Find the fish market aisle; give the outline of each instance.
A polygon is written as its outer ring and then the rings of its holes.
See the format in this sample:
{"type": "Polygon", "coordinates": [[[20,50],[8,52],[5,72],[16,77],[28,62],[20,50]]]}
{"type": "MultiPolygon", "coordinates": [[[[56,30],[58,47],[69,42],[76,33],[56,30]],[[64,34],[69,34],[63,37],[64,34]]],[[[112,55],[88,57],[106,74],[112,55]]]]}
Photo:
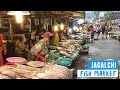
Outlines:
{"type": "Polygon", "coordinates": [[[89,50],[89,54],[87,55],[82,55],[79,57],[79,61],[78,59],[75,63],[74,61],[73,68],[75,68],[76,70],[79,69],[87,69],[87,61],[91,59],[95,60],[102,59],[116,59],[120,60],[120,42],[117,40],[111,38],[103,39],[100,38],[100,39],[92,43],[88,44],[90,46],[89,50]]]}

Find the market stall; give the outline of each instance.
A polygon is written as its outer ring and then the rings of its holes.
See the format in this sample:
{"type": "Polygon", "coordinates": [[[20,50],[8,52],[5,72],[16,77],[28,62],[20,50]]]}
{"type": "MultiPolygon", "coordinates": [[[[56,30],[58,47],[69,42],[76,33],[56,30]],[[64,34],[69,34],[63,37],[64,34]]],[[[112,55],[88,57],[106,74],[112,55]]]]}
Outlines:
{"type": "Polygon", "coordinates": [[[116,30],[115,27],[112,27],[111,31],[108,32],[108,33],[110,37],[118,39],[120,32],[117,28],[116,30]]]}
{"type": "Polygon", "coordinates": [[[49,63],[56,64],[68,67],[69,68],[74,60],[76,60],[76,59],[79,55],[80,50],[82,47],[79,40],[65,40],[61,42],[60,41],[58,46],[49,46],[50,50],[51,49],[49,54],[47,58],[48,62],[49,63]]]}
{"type": "MultiPolygon", "coordinates": [[[[0,67],[0,79],[72,79],[72,75],[71,70],[70,70],[67,68],[63,66],[55,65],[49,65],[45,64],[40,67],[42,68],[38,68],[32,67],[31,68],[30,62],[29,64],[30,66],[26,65],[17,64],[13,65],[5,65],[0,67]]],[[[40,66],[41,63],[39,62],[38,61],[37,64],[39,63],[40,66]]],[[[35,67],[35,62],[34,65],[35,67]]]]}
{"type": "MultiPolygon", "coordinates": [[[[89,25],[89,21],[90,22],[88,19],[78,19],[73,22],[73,26],[72,31],[73,29],[73,34],[77,35],[75,34],[79,33],[82,34],[77,36],[78,38],[80,36],[85,37],[83,41],[86,42],[86,41],[89,42],[90,40],[90,33],[88,29],[89,25]]],[[[79,39],[80,39],[81,38],[79,38],[79,39]]]]}
{"type": "Polygon", "coordinates": [[[10,57],[6,59],[9,62],[5,65],[0,67],[0,78],[3,79],[72,79],[73,77],[72,78],[73,73],[71,69],[69,69],[69,68],[75,59],[76,60],[78,58],[80,50],[82,47],[79,40],[64,40],[60,42],[59,42],[58,46],[53,46],[51,45],[47,47],[51,50],[50,51],[48,55],[46,55],[47,60],[46,62],[36,61],[27,61],[26,59],[19,57],[10,57]]]}
{"type": "Polygon", "coordinates": [[[118,31],[114,32],[115,33],[111,36],[114,38],[120,41],[120,31],[118,31]]]}

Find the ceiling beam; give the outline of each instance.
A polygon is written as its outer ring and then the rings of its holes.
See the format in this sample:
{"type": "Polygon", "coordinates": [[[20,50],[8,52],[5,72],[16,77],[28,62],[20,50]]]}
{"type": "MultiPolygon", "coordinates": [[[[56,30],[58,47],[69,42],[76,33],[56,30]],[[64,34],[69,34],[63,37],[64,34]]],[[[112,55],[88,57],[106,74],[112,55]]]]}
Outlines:
{"type": "Polygon", "coordinates": [[[74,11],[78,13],[84,14],[84,11],[74,11]]]}

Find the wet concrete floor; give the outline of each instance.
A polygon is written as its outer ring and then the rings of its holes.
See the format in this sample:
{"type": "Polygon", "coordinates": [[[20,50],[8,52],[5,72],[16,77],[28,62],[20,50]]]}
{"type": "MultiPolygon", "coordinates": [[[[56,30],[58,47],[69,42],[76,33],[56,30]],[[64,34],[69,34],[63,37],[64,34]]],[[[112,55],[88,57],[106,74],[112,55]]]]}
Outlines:
{"type": "Polygon", "coordinates": [[[75,70],[82,69],[87,69],[87,61],[91,59],[93,60],[102,59],[116,59],[120,60],[120,42],[117,40],[112,38],[102,39],[100,36],[100,38],[92,43],[87,44],[90,46],[88,55],[81,55],[79,58],[79,60],[76,60],[73,65],[73,68],[77,69],[75,70]]]}

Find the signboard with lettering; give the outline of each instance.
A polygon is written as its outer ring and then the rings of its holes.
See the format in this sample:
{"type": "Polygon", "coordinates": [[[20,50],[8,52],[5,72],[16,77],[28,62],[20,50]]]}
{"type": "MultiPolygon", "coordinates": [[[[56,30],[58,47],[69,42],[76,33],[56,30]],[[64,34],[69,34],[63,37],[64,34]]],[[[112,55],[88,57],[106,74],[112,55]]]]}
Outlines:
{"type": "Polygon", "coordinates": [[[88,63],[88,70],[78,70],[77,72],[77,76],[80,77],[113,77],[111,78],[116,77],[118,77],[118,60],[89,60],[88,63]]]}

